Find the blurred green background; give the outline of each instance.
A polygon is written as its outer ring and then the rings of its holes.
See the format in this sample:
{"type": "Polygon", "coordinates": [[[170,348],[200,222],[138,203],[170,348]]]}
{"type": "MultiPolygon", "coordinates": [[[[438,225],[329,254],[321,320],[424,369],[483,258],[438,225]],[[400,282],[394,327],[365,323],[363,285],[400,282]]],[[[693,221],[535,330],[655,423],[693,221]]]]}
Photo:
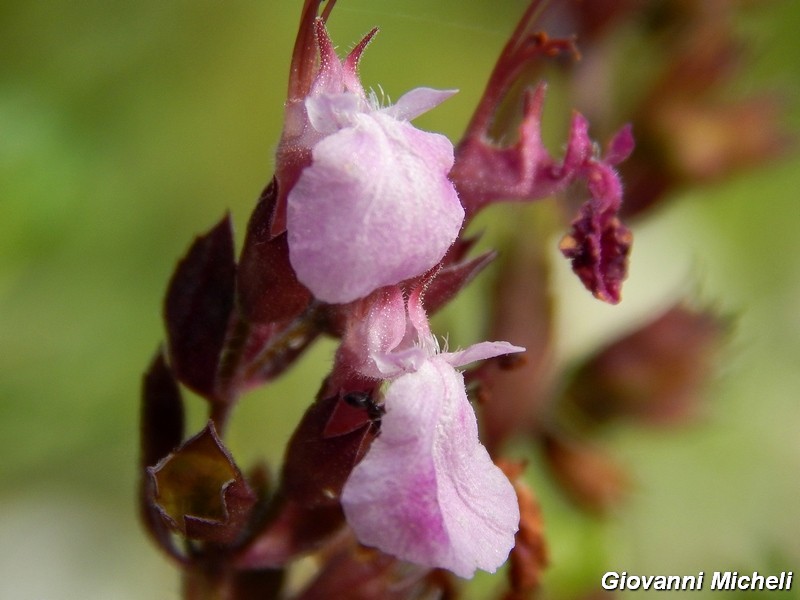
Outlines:
{"type": "MultiPolygon", "coordinates": [[[[141,0],[137,2],[86,0],[75,2],[3,0],[0,4],[0,344],[0,597],[12,599],[178,598],[178,577],[140,532],[134,509],[138,392],[141,374],[163,336],[159,305],[169,274],[193,237],[231,210],[240,235],[256,197],[271,175],[280,130],[287,69],[301,1],[141,0]]],[[[691,574],[701,570],[792,570],[800,583],[800,215],[796,197],[800,176],[796,160],[788,159],[686,195],[638,229],[631,275],[622,305],[608,308],[591,300],[560,262],[557,293],[564,301],[559,317],[563,359],[575,357],[688,291],[738,316],[738,328],[710,391],[712,411],[706,421],[678,431],[619,430],[607,441],[638,482],[630,502],[613,518],[602,521],[579,515],[537,476],[552,557],[549,584],[564,598],[597,584],[602,571],[691,574]]],[[[458,138],[500,48],[526,3],[522,1],[340,0],[329,28],[343,50],[376,24],[383,30],[362,61],[363,80],[394,98],[418,85],[462,90],[447,105],[420,119],[420,125],[458,138]]],[[[246,399],[233,421],[231,449],[243,465],[262,455],[277,465],[284,443],[329,363],[334,345],[324,342],[288,377],[246,399]]],[[[787,129],[798,130],[800,86],[800,3],[767,2],[740,23],[753,49],[753,66],[738,86],[745,94],[779,88],[788,104],[787,129]]],[[[441,319],[456,341],[465,344],[479,340],[457,311],[480,312],[478,294],[441,319]]],[[[194,424],[201,422],[200,406],[193,407],[194,424]]]]}

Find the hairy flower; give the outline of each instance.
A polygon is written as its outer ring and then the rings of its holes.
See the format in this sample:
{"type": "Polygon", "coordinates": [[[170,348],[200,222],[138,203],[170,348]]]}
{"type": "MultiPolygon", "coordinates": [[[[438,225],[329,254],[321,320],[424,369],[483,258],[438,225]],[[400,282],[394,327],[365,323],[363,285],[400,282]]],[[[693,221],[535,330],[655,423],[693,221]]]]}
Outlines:
{"type": "Polygon", "coordinates": [[[513,487],[479,441],[476,417],[467,397],[463,377],[456,367],[478,360],[524,350],[505,342],[484,342],[458,352],[439,352],[417,292],[409,298],[407,315],[399,287],[377,302],[369,320],[381,334],[363,342],[373,354],[365,365],[366,374],[374,375],[376,370],[391,380],[385,392],[381,432],[362,461],[355,467],[343,489],[342,504],[348,521],[360,542],[420,565],[449,569],[461,577],[471,577],[477,568],[493,572],[506,560],[519,525],[519,508],[513,487]],[[403,310],[406,331],[398,345],[387,351],[387,345],[401,338],[397,309],[403,310]]]}
{"type": "Polygon", "coordinates": [[[465,213],[448,175],[454,161],[453,146],[446,137],[414,128],[408,121],[436,106],[455,92],[420,88],[410,91],[389,107],[381,107],[374,95],[366,95],[356,73],[358,58],[375,31],[369,34],[343,62],[339,60],[320,20],[316,28],[321,67],[304,102],[305,126],[298,142],[311,148],[311,163],[302,170],[287,199],[287,224],[290,259],[300,281],[320,299],[330,303],[345,303],[364,297],[376,289],[420,275],[437,264],[458,235],[465,213]]]}

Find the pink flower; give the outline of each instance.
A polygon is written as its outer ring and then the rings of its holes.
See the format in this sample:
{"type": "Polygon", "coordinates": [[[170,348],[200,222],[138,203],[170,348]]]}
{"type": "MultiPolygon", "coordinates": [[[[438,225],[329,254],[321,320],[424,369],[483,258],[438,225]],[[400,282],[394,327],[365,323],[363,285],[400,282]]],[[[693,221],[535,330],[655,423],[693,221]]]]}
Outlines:
{"type": "Polygon", "coordinates": [[[437,264],[458,236],[465,213],[448,175],[454,160],[452,143],[444,136],[419,130],[407,122],[449,98],[455,92],[418,88],[402,96],[395,105],[381,108],[374,95],[366,96],[356,73],[357,60],[374,31],[343,61],[338,60],[321,20],[316,29],[321,61],[320,69],[304,103],[305,117],[303,132],[294,142],[311,147],[311,164],[304,168],[287,197],[287,224],[290,259],[299,279],[318,298],[329,303],[345,303],[361,298],[377,289],[420,275],[437,264]]]}
{"type": "Polygon", "coordinates": [[[405,336],[392,351],[385,352],[387,341],[397,341],[401,336],[396,312],[403,300],[399,288],[378,301],[369,319],[382,335],[363,342],[374,354],[364,367],[370,376],[378,371],[391,380],[384,394],[384,413],[380,433],[362,461],[356,466],[345,484],[341,499],[346,517],[360,542],[413,563],[447,569],[462,577],[471,577],[477,568],[492,572],[504,563],[513,545],[519,522],[519,510],[515,490],[479,442],[476,416],[467,397],[463,377],[455,368],[477,360],[524,350],[505,342],[484,342],[458,352],[439,352],[417,293],[409,297],[405,336]],[[380,327],[381,314],[387,323],[380,327]]]}

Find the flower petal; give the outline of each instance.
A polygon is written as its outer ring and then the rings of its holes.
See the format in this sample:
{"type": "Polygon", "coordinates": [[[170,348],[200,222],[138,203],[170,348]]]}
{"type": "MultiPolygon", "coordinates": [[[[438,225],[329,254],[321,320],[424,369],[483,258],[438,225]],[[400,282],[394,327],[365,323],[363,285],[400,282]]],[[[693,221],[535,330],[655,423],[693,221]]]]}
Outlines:
{"type": "Polygon", "coordinates": [[[441,90],[424,87],[419,87],[409,91],[399,98],[396,103],[381,110],[381,112],[397,119],[409,121],[434,108],[458,92],[458,90],[441,90]]]}
{"type": "Polygon", "coordinates": [[[485,342],[474,344],[463,350],[441,354],[442,359],[454,367],[464,366],[469,363],[510,353],[524,352],[525,348],[514,345],[504,341],[497,342],[485,342]]]}
{"type": "Polygon", "coordinates": [[[351,125],[355,115],[364,111],[367,101],[352,93],[341,93],[339,94],[325,94],[314,96],[310,96],[306,99],[305,104],[308,119],[311,125],[318,133],[328,135],[334,133],[344,127],[351,125]]]}
{"type": "Polygon", "coordinates": [[[476,419],[465,393],[463,377],[443,359],[434,356],[416,372],[399,377],[387,389],[381,433],[363,460],[355,467],[343,490],[342,503],[348,522],[361,542],[408,561],[427,566],[448,569],[461,577],[472,577],[476,568],[493,572],[505,561],[513,544],[519,521],[519,510],[515,493],[509,481],[493,463],[484,447],[479,443],[476,419]]]}
{"type": "Polygon", "coordinates": [[[362,376],[374,379],[390,379],[418,369],[429,358],[426,350],[412,342],[404,342],[408,334],[406,306],[403,291],[399,286],[387,286],[377,290],[368,296],[350,305],[348,312],[348,322],[339,353],[348,368],[357,372],[362,376]]]}
{"type": "Polygon", "coordinates": [[[351,318],[341,349],[352,355],[348,362],[364,376],[378,379],[401,374],[406,371],[399,367],[393,371],[390,364],[383,368],[379,360],[397,347],[405,333],[406,323],[405,301],[400,287],[392,286],[378,290],[352,307],[351,318]]]}
{"type": "Polygon", "coordinates": [[[288,197],[288,237],[291,262],[300,280],[321,300],[332,303],[345,303],[365,296],[375,289],[419,275],[437,264],[459,233],[464,213],[456,192],[447,175],[453,163],[453,146],[444,136],[418,130],[409,124],[378,113],[353,115],[354,124],[326,137],[312,148],[312,164],[304,170],[288,197]]]}

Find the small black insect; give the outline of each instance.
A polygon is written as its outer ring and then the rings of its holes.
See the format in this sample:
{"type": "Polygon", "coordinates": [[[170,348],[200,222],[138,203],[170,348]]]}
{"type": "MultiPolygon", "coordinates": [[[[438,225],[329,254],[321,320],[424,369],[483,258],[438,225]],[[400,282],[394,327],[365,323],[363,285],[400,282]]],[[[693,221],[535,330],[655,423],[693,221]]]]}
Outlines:
{"type": "Polygon", "coordinates": [[[362,409],[366,411],[369,418],[376,426],[380,426],[382,417],[385,413],[385,408],[381,405],[376,403],[369,392],[357,391],[347,393],[343,397],[344,401],[356,408],[362,409]]]}

